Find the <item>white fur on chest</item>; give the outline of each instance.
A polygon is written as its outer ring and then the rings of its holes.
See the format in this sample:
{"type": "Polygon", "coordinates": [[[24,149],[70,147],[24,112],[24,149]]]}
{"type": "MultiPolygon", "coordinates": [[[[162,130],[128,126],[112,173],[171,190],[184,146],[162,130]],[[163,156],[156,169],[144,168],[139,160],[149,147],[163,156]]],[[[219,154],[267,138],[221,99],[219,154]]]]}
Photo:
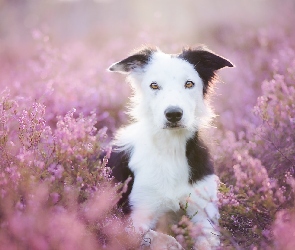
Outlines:
{"type": "Polygon", "coordinates": [[[129,197],[130,203],[134,208],[140,207],[145,210],[154,211],[158,211],[156,217],[170,210],[177,211],[179,208],[179,203],[182,198],[189,195],[189,190],[191,186],[189,183],[189,168],[185,154],[186,150],[186,140],[192,134],[182,131],[168,131],[163,130],[158,134],[151,134],[150,128],[146,127],[139,123],[135,123],[126,128],[120,133],[117,142],[118,146],[129,145],[133,148],[130,157],[129,167],[134,172],[135,178],[132,191],[129,197]]]}
{"type": "MultiPolygon", "coordinates": [[[[130,197],[131,204],[136,206],[136,203],[145,199],[149,201],[148,207],[149,205],[155,206],[163,212],[170,209],[175,210],[179,209],[179,200],[184,194],[188,187],[189,169],[185,155],[185,144],[177,150],[173,149],[169,150],[168,151],[164,143],[161,149],[153,145],[142,143],[144,144],[135,146],[129,165],[130,169],[135,173],[135,180],[130,197]]],[[[170,145],[171,148],[176,145],[170,145]]]]}

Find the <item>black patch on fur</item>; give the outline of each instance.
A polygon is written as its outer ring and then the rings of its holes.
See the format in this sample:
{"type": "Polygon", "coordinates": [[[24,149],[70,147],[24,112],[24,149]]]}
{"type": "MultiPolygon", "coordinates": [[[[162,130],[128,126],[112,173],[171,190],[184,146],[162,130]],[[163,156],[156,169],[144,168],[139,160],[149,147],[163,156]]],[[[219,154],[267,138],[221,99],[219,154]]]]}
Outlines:
{"type": "Polygon", "coordinates": [[[198,73],[203,81],[204,86],[203,87],[203,95],[206,96],[211,86],[213,81],[216,76],[216,71],[224,67],[233,67],[232,63],[226,59],[208,50],[204,47],[200,46],[201,47],[184,49],[180,55],[178,57],[187,61],[193,65],[195,69],[198,73]]]}
{"type": "Polygon", "coordinates": [[[113,150],[110,157],[108,162],[108,166],[112,169],[112,176],[114,177],[116,182],[125,182],[130,175],[133,179],[128,183],[128,187],[127,192],[123,193],[121,198],[118,203],[118,207],[122,207],[124,214],[128,214],[132,211],[131,210],[128,197],[131,192],[133,186],[134,180],[134,175],[133,173],[128,166],[130,158],[129,153],[124,151],[119,151],[113,150]]]}
{"type": "Polygon", "coordinates": [[[126,58],[112,66],[109,70],[112,71],[116,71],[128,73],[133,70],[139,68],[143,68],[149,61],[152,55],[156,50],[155,48],[150,47],[146,47],[142,49],[141,49],[136,52],[135,52],[130,56],[126,58]]]}
{"type": "Polygon", "coordinates": [[[189,183],[192,184],[208,175],[214,174],[213,162],[212,161],[208,149],[204,143],[199,137],[198,132],[196,132],[194,136],[187,141],[186,146],[186,155],[188,163],[190,167],[190,176],[189,183]]]}

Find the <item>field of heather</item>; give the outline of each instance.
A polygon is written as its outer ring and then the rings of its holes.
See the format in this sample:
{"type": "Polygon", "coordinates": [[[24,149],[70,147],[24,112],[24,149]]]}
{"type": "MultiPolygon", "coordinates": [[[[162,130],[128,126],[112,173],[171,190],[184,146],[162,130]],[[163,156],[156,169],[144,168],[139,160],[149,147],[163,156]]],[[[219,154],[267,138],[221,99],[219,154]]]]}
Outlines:
{"type": "MultiPolygon", "coordinates": [[[[131,91],[123,77],[106,71],[110,64],[123,58],[132,50],[144,44],[156,45],[166,53],[177,53],[182,47],[203,44],[235,64],[235,69],[226,69],[221,73],[212,98],[212,105],[217,116],[207,134],[217,173],[221,181],[219,192],[221,249],[266,249],[295,250],[295,31],[295,2],[291,0],[282,1],[226,0],[222,1],[188,0],[180,1],[106,0],[0,0],[0,248],[41,250],[54,249],[76,250],[83,249],[139,249],[141,239],[132,229],[131,221],[126,221],[116,204],[125,187],[123,183],[113,187],[110,176],[111,166],[106,165],[110,150],[109,143],[113,134],[119,126],[128,122],[125,107],[131,91]],[[104,150],[108,155],[102,160],[100,156],[104,150]]],[[[193,239],[200,231],[184,216],[177,224],[171,226],[171,232],[185,249],[193,249],[193,239]]]]}

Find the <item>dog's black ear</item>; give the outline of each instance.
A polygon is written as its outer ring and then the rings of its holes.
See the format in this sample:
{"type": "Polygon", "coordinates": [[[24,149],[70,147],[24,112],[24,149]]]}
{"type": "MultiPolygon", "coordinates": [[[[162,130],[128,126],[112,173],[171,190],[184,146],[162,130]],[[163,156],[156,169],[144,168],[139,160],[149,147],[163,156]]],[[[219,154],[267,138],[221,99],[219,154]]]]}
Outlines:
{"type": "Polygon", "coordinates": [[[216,71],[222,68],[227,67],[234,67],[234,65],[228,60],[218,55],[207,49],[203,46],[200,46],[200,47],[184,49],[180,55],[178,57],[187,61],[194,66],[195,70],[196,70],[203,81],[204,84],[203,93],[205,96],[208,91],[208,87],[209,89],[210,85],[216,76],[216,71]]]}
{"type": "Polygon", "coordinates": [[[117,72],[125,74],[127,74],[133,71],[141,71],[148,63],[153,53],[157,51],[157,49],[149,47],[146,47],[135,52],[130,56],[122,60],[111,65],[108,70],[113,72],[117,72]]]}

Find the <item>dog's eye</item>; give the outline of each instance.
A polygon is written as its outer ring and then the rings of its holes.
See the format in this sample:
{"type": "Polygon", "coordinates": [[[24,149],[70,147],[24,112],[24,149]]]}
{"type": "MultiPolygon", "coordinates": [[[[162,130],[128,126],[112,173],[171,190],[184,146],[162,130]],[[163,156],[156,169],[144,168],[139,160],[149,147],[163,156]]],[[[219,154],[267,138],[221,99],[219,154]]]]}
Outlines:
{"type": "Polygon", "coordinates": [[[189,82],[188,80],[185,84],[185,88],[192,88],[194,86],[194,82],[193,82],[189,80],[189,82]]]}
{"type": "Polygon", "coordinates": [[[158,90],[159,89],[159,85],[156,83],[154,82],[150,84],[150,88],[155,89],[153,90],[158,90]]]}

